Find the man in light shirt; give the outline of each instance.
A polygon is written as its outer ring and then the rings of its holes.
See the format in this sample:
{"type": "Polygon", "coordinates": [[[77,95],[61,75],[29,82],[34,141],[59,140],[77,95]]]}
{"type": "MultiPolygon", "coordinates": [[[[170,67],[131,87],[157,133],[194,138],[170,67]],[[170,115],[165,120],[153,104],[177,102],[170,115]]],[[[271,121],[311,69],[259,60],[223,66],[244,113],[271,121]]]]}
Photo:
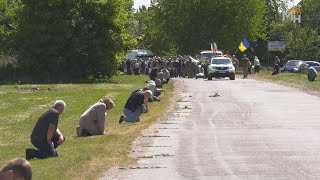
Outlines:
{"type": "Polygon", "coordinates": [[[102,99],[98,102],[93,105],[81,115],[79,124],[80,126],[81,127],[77,127],[77,135],[80,136],[85,136],[104,135],[105,133],[105,121],[106,111],[111,109],[114,108],[114,103],[111,99],[105,98],[107,99],[102,99]]]}
{"type": "Polygon", "coordinates": [[[255,73],[259,73],[260,69],[260,62],[257,56],[255,56],[254,59],[254,71],[255,73]]]}

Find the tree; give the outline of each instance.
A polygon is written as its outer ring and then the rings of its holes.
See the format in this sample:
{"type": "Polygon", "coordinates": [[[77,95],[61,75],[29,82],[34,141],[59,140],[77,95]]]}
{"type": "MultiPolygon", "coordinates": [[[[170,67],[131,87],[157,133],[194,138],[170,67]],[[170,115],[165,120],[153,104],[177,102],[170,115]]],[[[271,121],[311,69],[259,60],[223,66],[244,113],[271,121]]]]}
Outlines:
{"type": "Polygon", "coordinates": [[[17,30],[18,27],[17,16],[16,16],[21,7],[21,3],[20,1],[16,1],[0,0],[0,56],[1,54],[8,55],[12,55],[14,40],[14,34],[17,30]]]}
{"type": "MultiPolygon", "coordinates": [[[[173,47],[177,53],[188,54],[198,53],[202,49],[208,49],[212,41],[218,42],[219,48],[234,52],[244,36],[254,42],[259,38],[265,38],[265,27],[263,18],[266,11],[266,5],[264,0],[251,0],[247,1],[235,0],[225,0],[221,1],[213,0],[196,0],[192,1],[184,0],[178,1],[164,0],[160,0],[150,6],[152,7],[147,10],[150,20],[145,23],[147,32],[153,32],[152,40],[159,39],[153,37],[160,37],[168,41],[170,45],[169,47],[173,47]]],[[[153,48],[164,49],[160,46],[155,44],[160,41],[151,41],[143,41],[151,44],[148,45],[153,48]]]]}
{"type": "Polygon", "coordinates": [[[23,8],[20,14],[20,22],[19,30],[17,34],[17,45],[18,49],[17,54],[20,63],[25,69],[29,73],[35,78],[41,77],[45,79],[57,80],[75,78],[82,78],[92,76],[99,74],[110,77],[115,74],[120,58],[124,53],[125,49],[132,43],[132,39],[128,34],[126,30],[129,25],[129,19],[132,18],[132,10],[133,0],[57,0],[53,1],[45,0],[36,0],[34,1],[23,1],[23,8]]]}

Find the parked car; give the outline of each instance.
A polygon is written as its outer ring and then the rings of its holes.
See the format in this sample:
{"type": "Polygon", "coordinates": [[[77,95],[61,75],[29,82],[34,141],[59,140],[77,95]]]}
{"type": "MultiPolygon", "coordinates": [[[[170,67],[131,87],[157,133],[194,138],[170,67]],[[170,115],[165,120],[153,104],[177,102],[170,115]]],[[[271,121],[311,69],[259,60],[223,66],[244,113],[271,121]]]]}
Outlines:
{"type": "Polygon", "coordinates": [[[305,62],[307,66],[305,66],[306,71],[309,67],[314,67],[319,73],[320,69],[320,63],[316,61],[305,61],[305,62]]]}
{"type": "Polygon", "coordinates": [[[223,78],[228,77],[231,79],[229,80],[235,80],[235,68],[232,63],[231,59],[226,57],[213,57],[210,64],[208,67],[208,80],[212,80],[213,77],[219,77],[223,78]]]}
{"type": "Polygon", "coordinates": [[[285,65],[283,69],[284,72],[292,72],[296,73],[298,72],[302,72],[302,70],[305,66],[306,65],[304,61],[300,60],[289,60],[285,65]]]}

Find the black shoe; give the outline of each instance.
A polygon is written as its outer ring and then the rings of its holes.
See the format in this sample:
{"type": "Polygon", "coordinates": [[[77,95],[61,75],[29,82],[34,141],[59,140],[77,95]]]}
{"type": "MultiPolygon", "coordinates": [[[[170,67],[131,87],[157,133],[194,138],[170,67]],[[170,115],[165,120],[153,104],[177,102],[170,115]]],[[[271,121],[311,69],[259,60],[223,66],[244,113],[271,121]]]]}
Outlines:
{"type": "Polygon", "coordinates": [[[124,116],[122,114],[119,121],[119,123],[122,123],[124,120],[124,116]]]}
{"type": "Polygon", "coordinates": [[[36,157],[35,154],[35,150],[33,149],[26,149],[26,160],[30,160],[36,157]]]}

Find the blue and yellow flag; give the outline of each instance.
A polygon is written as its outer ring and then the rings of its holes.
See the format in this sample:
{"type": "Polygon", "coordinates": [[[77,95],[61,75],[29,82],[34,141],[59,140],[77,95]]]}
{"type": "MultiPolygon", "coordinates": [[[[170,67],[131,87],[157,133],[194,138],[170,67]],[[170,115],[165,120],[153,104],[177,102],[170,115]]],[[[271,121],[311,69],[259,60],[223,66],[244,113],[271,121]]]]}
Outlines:
{"type": "Polygon", "coordinates": [[[243,38],[238,48],[239,48],[241,52],[243,52],[249,48],[250,47],[250,43],[245,39],[247,38],[243,38]]]}

